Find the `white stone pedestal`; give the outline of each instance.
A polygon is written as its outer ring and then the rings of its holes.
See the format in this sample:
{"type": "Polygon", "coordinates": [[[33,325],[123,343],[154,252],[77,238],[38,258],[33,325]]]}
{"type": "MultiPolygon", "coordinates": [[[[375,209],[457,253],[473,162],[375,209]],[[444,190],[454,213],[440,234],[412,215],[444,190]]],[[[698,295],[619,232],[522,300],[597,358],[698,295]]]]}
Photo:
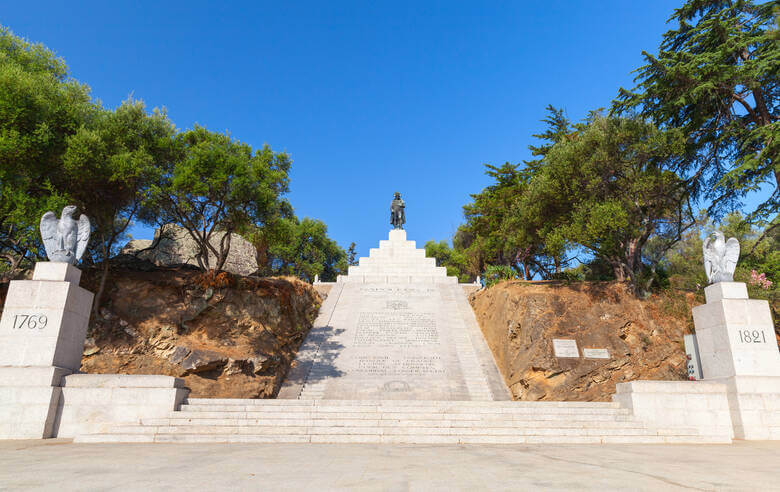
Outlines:
{"type": "Polygon", "coordinates": [[[693,308],[693,314],[704,380],[725,384],[735,437],[739,439],[780,439],[780,356],[768,301],[749,299],[745,283],[721,282],[705,288],[707,303],[693,308]]]}
{"type": "Polygon", "coordinates": [[[60,384],[63,376],[79,370],[93,297],[93,294],[78,286],[81,272],[71,264],[54,262],[38,262],[35,267],[33,280],[11,281],[0,323],[0,439],[46,438],[52,436],[61,392],[60,384]]]}

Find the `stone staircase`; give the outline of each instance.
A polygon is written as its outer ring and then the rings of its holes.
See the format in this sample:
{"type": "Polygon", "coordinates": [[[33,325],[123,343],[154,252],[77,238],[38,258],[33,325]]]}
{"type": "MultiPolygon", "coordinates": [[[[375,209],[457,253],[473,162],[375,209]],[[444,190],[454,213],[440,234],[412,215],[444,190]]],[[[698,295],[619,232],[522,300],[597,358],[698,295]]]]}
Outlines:
{"type": "Polygon", "coordinates": [[[358,265],[348,267],[348,275],[341,275],[337,278],[338,283],[384,283],[398,284],[413,283],[458,284],[457,277],[447,276],[446,268],[437,266],[435,258],[429,258],[425,256],[425,249],[417,248],[415,241],[406,239],[406,231],[398,229],[390,231],[388,240],[381,240],[378,248],[371,248],[369,257],[360,257],[358,265]]]}
{"type": "Polygon", "coordinates": [[[652,428],[637,420],[625,409],[615,403],[571,402],[450,401],[270,400],[222,399],[193,399],[165,418],[142,419],[139,423],[109,426],[104,433],[77,436],[74,442],[149,442],[232,443],[236,442],[387,443],[621,443],[706,443],[725,442],[722,437],[700,435],[696,429],[674,429],[652,428]]]}

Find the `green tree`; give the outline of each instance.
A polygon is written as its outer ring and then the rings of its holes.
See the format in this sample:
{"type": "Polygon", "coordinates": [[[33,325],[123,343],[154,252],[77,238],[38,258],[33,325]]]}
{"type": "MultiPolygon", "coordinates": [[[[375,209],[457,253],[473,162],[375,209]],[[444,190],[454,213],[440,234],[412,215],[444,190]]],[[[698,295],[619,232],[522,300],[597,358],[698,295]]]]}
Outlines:
{"type": "Polygon", "coordinates": [[[471,195],[473,201],[463,207],[466,222],[460,232],[460,240],[456,242],[456,246],[464,248],[472,256],[479,259],[470,273],[476,275],[483,270],[486,264],[501,265],[516,267],[516,259],[518,248],[512,224],[508,219],[515,202],[522,195],[526,180],[526,176],[517,165],[507,162],[500,166],[485,164],[486,174],[495,180],[494,184],[487,187],[477,194],[471,195]]]}
{"type": "Polygon", "coordinates": [[[463,252],[450,248],[447,241],[438,242],[431,240],[424,245],[426,257],[436,259],[437,266],[446,268],[448,276],[457,276],[460,282],[466,282],[473,281],[474,277],[470,273],[467,267],[468,263],[463,252]]]}
{"type": "Polygon", "coordinates": [[[286,234],[280,234],[277,241],[269,247],[275,274],[296,276],[310,282],[314,280],[314,275],[319,275],[322,281],[335,281],[337,276],[346,272],[348,266],[346,253],[336,242],[327,236],[327,227],[322,221],[308,218],[301,220],[294,218],[287,220],[286,234]]]}
{"type": "Polygon", "coordinates": [[[94,231],[91,237],[93,261],[102,261],[102,274],[94,302],[94,310],[98,310],[109,271],[109,258],[115,253],[118,239],[122,238],[127,228],[149,202],[152,187],[160,182],[164,167],[171,157],[172,139],[175,131],[165,114],[157,110],[148,115],[141,101],[126,101],[114,111],[101,110],[92,121],[67,138],[68,147],[63,157],[63,170],[61,186],[67,189],[70,197],[90,218],[94,231]]]}
{"type": "Polygon", "coordinates": [[[521,209],[543,215],[546,204],[556,203],[558,216],[563,218],[554,228],[545,232],[544,240],[560,244],[575,244],[612,265],[616,280],[631,282],[638,292],[648,289],[660,257],[651,258],[645,254],[649,239],[656,238],[655,251],[667,251],[693,223],[687,184],[677,173],[683,141],[679,131],[662,132],[639,117],[625,118],[595,116],[585,124],[580,126],[576,136],[556,143],[544,157],[544,164],[529,182],[529,189],[520,204],[521,209]],[[640,285],[649,272],[650,280],[640,285]]]}
{"type": "Polygon", "coordinates": [[[687,177],[694,186],[705,191],[711,200],[710,212],[716,215],[733,209],[736,200],[774,179],[774,193],[753,212],[754,218],[767,219],[776,214],[780,195],[780,164],[777,159],[780,142],[780,46],[777,42],[773,10],[777,2],[756,3],[750,0],[689,0],[668,19],[677,25],[665,33],[657,55],[643,52],[647,64],[637,70],[637,87],[632,91],[621,89],[615,108],[619,110],[638,108],[661,127],[682,129],[687,137],[687,177]]]}
{"type": "Polygon", "coordinates": [[[177,223],[186,229],[201,250],[197,260],[202,269],[222,270],[229,252],[231,235],[235,232],[249,234],[253,227],[262,227],[276,220],[291,208],[282,195],[288,191],[291,160],[285,153],[274,153],[268,145],[254,153],[250,146],[233,139],[227,134],[211,132],[197,125],[194,129],[177,135],[176,140],[177,157],[173,159],[162,183],[152,189],[157,207],[155,211],[160,223],[177,223]],[[225,233],[217,245],[212,243],[212,238],[217,231],[225,233]],[[209,253],[215,258],[214,264],[209,260],[209,253]]]}
{"type": "Polygon", "coordinates": [[[346,252],[346,256],[347,266],[355,266],[359,264],[358,255],[356,249],[356,242],[351,242],[346,252]]]}
{"type": "Polygon", "coordinates": [[[67,190],[58,189],[52,180],[63,174],[62,157],[67,147],[67,139],[85,123],[95,111],[87,87],[69,78],[67,65],[41,44],[34,44],[16,36],[7,28],[0,26],[0,197],[0,259],[10,275],[25,261],[45,257],[37,228],[41,215],[48,210],[60,210],[68,201],[67,190]]]}

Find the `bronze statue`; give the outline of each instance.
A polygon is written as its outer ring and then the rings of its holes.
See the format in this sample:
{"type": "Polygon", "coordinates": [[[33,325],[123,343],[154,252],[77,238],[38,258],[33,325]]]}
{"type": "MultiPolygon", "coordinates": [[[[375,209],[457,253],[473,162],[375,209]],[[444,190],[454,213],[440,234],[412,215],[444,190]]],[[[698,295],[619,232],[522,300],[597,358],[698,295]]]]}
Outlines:
{"type": "Polygon", "coordinates": [[[390,209],[391,209],[390,219],[390,223],[394,229],[402,229],[405,222],[405,204],[399,192],[395,192],[394,197],[391,203],[390,209]]]}

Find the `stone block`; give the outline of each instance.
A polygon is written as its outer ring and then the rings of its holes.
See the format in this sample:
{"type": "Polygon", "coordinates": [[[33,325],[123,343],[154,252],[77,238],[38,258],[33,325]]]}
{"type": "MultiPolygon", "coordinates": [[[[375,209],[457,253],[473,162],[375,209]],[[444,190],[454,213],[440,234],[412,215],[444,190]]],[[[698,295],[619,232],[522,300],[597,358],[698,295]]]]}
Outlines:
{"type": "Polygon", "coordinates": [[[166,376],[75,374],[65,377],[58,409],[57,424],[55,430],[57,437],[74,437],[82,435],[104,432],[113,425],[139,423],[142,419],[161,418],[165,417],[172,411],[179,409],[189,390],[183,387],[183,380],[166,376]]]}
{"type": "Polygon", "coordinates": [[[767,301],[747,299],[721,299],[721,300],[694,307],[693,314],[702,368],[702,374],[705,379],[722,378],[736,376],[780,376],[780,355],[774,334],[774,329],[767,301]]]}
{"type": "Polygon", "coordinates": [[[157,375],[137,375],[115,374],[71,374],[64,378],[62,386],[72,388],[169,388],[184,388],[184,380],[177,377],[157,375]]]}
{"type": "Polygon", "coordinates": [[[665,381],[634,381],[627,383],[617,383],[613,401],[619,403],[624,408],[631,410],[635,418],[653,426],[671,429],[694,428],[703,436],[720,436],[723,440],[734,438],[734,433],[727,394],[727,385],[719,382],[689,381],[685,382],[665,381]]]}
{"type": "Polygon", "coordinates": [[[37,439],[54,437],[54,431],[57,408],[61,394],[61,388],[49,386],[32,386],[28,387],[0,387],[0,439],[37,439]]]}
{"type": "Polygon", "coordinates": [[[78,268],[68,263],[62,262],[37,262],[35,265],[32,279],[44,281],[61,281],[73,283],[77,286],[80,282],[81,272],[78,268]]]}
{"type": "Polygon", "coordinates": [[[60,386],[62,378],[71,372],[69,370],[62,368],[50,366],[42,366],[38,367],[34,366],[23,367],[5,366],[0,366],[0,387],[24,387],[39,386],[43,387],[52,386],[60,386]]]}
{"type": "Polygon", "coordinates": [[[705,287],[705,298],[707,303],[713,303],[725,299],[748,299],[748,294],[746,284],[741,282],[719,282],[705,287]]]}
{"type": "Polygon", "coordinates": [[[75,371],[80,367],[80,360],[87,328],[93,295],[74,283],[62,281],[33,280],[31,281],[11,281],[0,323],[0,366],[55,366],[75,371]]]}

